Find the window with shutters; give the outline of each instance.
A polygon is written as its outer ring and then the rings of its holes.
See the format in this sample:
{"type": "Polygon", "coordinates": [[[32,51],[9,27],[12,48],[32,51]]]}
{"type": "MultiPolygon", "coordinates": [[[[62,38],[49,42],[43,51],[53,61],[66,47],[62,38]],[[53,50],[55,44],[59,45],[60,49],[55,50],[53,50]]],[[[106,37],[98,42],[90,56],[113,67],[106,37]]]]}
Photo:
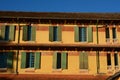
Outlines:
{"type": "Polygon", "coordinates": [[[118,53],[114,53],[114,65],[117,66],[118,66],[118,53]]]}
{"type": "Polygon", "coordinates": [[[36,27],[30,26],[32,25],[26,25],[28,26],[23,26],[23,41],[35,41],[36,39],[36,27]]]}
{"type": "Polygon", "coordinates": [[[53,68],[56,69],[67,69],[67,53],[65,52],[59,53],[61,52],[55,52],[53,55],[53,68]]]}
{"type": "Polygon", "coordinates": [[[61,27],[59,26],[50,26],[49,29],[49,41],[53,42],[56,41],[61,41],[61,36],[62,32],[61,31],[61,27]]]}
{"type": "Polygon", "coordinates": [[[75,25],[74,30],[75,34],[74,32],[75,36],[74,35],[75,38],[75,42],[93,42],[93,32],[92,27],[80,27],[76,26],[75,25]]]}
{"type": "Polygon", "coordinates": [[[84,52],[81,52],[80,55],[79,59],[80,61],[80,69],[88,69],[88,53],[84,52]]]}
{"type": "Polygon", "coordinates": [[[0,68],[13,68],[13,53],[15,52],[0,52],[0,68]]]}
{"type": "Polygon", "coordinates": [[[112,36],[114,44],[116,41],[117,43],[117,38],[116,29],[114,26],[112,29],[112,36]]]}
{"type": "Polygon", "coordinates": [[[40,67],[41,53],[39,52],[22,52],[21,55],[21,66],[22,70],[24,68],[34,68],[39,69],[40,67]]]}
{"type": "Polygon", "coordinates": [[[14,41],[15,39],[15,31],[16,27],[13,25],[5,25],[1,27],[0,38],[1,41],[14,41]]]}

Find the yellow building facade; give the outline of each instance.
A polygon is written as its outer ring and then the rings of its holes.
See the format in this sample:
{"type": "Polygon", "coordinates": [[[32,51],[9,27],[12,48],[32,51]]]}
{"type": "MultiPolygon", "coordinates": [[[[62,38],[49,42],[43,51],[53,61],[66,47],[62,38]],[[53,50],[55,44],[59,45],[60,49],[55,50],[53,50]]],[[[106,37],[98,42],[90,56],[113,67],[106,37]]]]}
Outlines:
{"type": "Polygon", "coordinates": [[[120,14],[108,13],[110,14],[104,13],[48,13],[22,12],[0,12],[0,37],[1,37],[0,41],[1,45],[0,46],[0,61],[1,59],[0,66],[0,74],[53,74],[84,75],[96,75],[98,74],[111,75],[120,70],[120,59],[119,57],[120,55],[119,49],[120,51],[120,24],[119,22],[120,18],[120,14]]]}

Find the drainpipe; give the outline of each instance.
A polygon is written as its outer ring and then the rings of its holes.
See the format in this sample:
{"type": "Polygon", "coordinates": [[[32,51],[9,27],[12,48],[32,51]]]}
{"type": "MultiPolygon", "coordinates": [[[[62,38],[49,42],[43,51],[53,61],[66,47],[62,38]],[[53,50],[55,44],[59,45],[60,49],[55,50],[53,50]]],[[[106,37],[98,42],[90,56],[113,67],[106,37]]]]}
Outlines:
{"type": "MultiPolygon", "coordinates": [[[[100,63],[99,62],[99,50],[96,51],[96,56],[97,68],[97,74],[99,74],[100,63]]],[[[98,31],[98,24],[99,20],[97,20],[96,27],[96,34],[97,42],[97,46],[99,44],[99,40],[98,31]]]]}
{"type": "MultiPolygon", "coordinates": [[[[18,76],[18,66],[19,54],[19,50],[18,48],[17,52],[16,56],[17,54],[16,59],[16,73],[18,76]]],[[[18,24],[18,28],[19,26],[18,31],[18,39],[17,44],[21,43],[20,42],[20,27],[19,18],[17,18],[18,24]]],[[[18,47],[18,46],[17,45],[17,47],[18,47]]]]}

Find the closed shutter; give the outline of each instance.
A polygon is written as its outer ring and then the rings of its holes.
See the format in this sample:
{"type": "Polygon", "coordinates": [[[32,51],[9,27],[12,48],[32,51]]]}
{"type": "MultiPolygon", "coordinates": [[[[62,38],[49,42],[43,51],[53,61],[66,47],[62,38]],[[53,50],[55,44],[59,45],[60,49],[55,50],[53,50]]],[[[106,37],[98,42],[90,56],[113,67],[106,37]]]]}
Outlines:
{"type": "Polygon", "coordinates": [[[88,35],[87,33],[88,36],[88,42],[93,42],[93,32],[92,27],[88,27],[87,30],[88,35]]]}
{"type": "Polygon", "coordinates": [[[8,52],[7,55],[7,68],[13,68],[13,58],[14,52],[8,52]]]}
{"type": "Polygon", "coordinates": [[[21,69],[26,68],[26,52],[22,52],[21,55],[21,68],[23,68],[21,69]]]}
{"type": "Polygon", "coordinates": [[[84,69],[88,69],[88,53],[85,52],[84,55],[84,69]]]}
{"type": "Polygon", "coordinates": [[[16,26],[12,25],[8,27],[10,27],[9,35],[9,39],[10,41],[14,41],[15,39],[15,27],[16,26]]]}
{"type": "Polygon", "coordinates": [[[49,41],[53,41],[53,27],[51,25],[49,28],[49,41]]]}
{"type": "Polygon", "coordinates": [[[80,27],[76,26],[74,28],[74,36],[75,42],[79,42],[79,28],[80,27]]]}
{"type": "Polygon", "coordinates": [[[23,41],[27,41],[27,33],[28,29],[27,31],[28,27],[29,26],[23,26],[23,41]]]}
{"type": "Polygon", "coordinates": [[[57,29],[57,33],[58,31],[57,36],[57,40],[60,41],[61,41],[62,37],[62,31],[61,26],[58,26],[57,29]]]}
{"type": "Polygon", "coordinates": [[[35,41],[36,39],[36,27],[31,27],[31,33],[32,31],[31,36],[31,41],[35,41]]]}
{"type": "Polygon", "coordinates": [[[62,69],[67,69],[67,53],[66,52],[62,52],[61,57],[62,58],[61,61],[61,65],[62,69]]]}
{"type": "Polygon", "coordinates": [[[53,55],[53,69],[57,69],[57,53],[56,51],[53,55]]]}
{"type": "Polygon", "coordinates": [[[79,61],[80,59],[79,63],[80,61],[80,69],[84,69],[84,53],[82,51],[79,56],[79,61]]]}
{"type": "Polygon", "coordinates": [[[36,52],[35,55],[35,64],[34,64],[36,69],[39,69],[40,68],[41,58],[41,53],[40,52],[36,52]]]}
{"type": "Polygon", "coordinates": [[[1,31],[1,36],[2,40],[5,40],[5,30],[6,26],[2,26],[1,31]]]}

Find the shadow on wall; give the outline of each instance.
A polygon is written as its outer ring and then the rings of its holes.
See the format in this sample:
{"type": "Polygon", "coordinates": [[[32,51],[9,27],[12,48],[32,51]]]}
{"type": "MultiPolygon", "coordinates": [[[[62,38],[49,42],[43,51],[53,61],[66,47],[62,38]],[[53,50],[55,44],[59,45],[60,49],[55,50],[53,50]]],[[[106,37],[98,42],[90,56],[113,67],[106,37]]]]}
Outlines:
{"type": "Polygon", "coordinates": [[[118,80],[120,77],[120,71],[117,72],[113,75],[108,77],[106,80],[118,80]]]}
{"type": "MultiPolygon", "coordinates": [[[[10,44],[12,43],[12,41],[3,39],[0,35],[0,73],[7,73],[5,72],[11,73],[15,73],[15,70],[13,70],[17,67],[12,65],[14,64],[12,63],[16,62],[17,58],[16,55],[16,51],[15,53],[12,49],[10,50],[6,50],[6,48],[5,47],[10,44]]],[[[0,77],[0,80],[11,80],[9,79],[5,78],[7,79],[1,79],[0,77]]]]}

